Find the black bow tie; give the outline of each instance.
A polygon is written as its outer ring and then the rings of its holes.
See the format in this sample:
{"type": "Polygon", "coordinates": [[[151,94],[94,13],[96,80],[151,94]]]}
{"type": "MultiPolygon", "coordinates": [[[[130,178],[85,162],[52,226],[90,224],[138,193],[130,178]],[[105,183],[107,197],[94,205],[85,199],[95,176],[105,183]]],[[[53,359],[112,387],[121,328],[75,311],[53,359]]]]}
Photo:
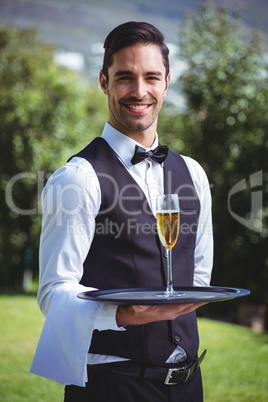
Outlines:
{"type": "Polygon", "coordinates": [[[154,161],[161,164],[166,158],[169,150],[167,146],[163,146],[161,145],[157,146],[154,150],[147,151],[143,148],[137,145],[136,144],[134,155],[132,159],[131,158],[131,163],[134,165],[142,161],[147,158],[151,158],[154,161]]]}

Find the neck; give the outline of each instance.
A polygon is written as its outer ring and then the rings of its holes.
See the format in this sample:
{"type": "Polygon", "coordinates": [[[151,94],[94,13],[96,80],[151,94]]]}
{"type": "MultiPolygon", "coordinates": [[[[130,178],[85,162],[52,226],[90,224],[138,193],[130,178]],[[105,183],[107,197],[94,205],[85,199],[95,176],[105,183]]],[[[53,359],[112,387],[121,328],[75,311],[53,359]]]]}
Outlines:
{"type": "Polygon", "coordinates": [[[112,126],[123,134],[130,138],[134,140],[146,148],[150,148],[153,144],[155,140],[156,136],[156,128],[154,125],[148,128],[147,130],[143,131],[136,131],[126,130],[125,127],[117,127],[109,122],[112,126]]]}
{"type": "Polygon", "coordinates": [[[137,142],[146,148],[150,148],[153,144],[155,140],[156,134],[155,132],[154,135],[148,136],[148,133],[144,134],[140,133],[124,133],[124,134],[137,142]]]}

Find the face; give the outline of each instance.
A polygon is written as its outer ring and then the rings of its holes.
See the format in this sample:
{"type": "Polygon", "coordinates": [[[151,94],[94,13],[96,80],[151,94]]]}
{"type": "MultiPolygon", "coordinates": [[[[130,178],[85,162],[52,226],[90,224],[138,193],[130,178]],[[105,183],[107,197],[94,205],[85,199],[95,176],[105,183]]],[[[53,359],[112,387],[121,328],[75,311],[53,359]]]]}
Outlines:
{"type": "Polygon", "coordinates": [[[144,45],[138,44],[138,45],[127,47],[120,50],[113,55],[113,63],[108,71],[109,78],[108,82],[102,71],[100,75],[100,82],[103,92],[108,95],[109,115],[109,121],[112,126],[121,132],[140,142],[142,144],[149,147],[154,140],[156,132],[157,122],[157,118],[163,102],[171,76],[165,77],[166,72],[161,52],[157,45],[148,44],[144,45]]]}

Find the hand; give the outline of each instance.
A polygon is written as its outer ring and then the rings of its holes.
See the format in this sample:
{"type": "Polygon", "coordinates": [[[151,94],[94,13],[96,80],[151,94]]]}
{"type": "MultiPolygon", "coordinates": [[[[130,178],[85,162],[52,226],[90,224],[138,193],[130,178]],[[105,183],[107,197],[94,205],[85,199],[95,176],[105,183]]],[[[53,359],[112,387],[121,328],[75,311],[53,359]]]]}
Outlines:
{"type": "Polygon", "coordinates": [[[152,322],[166,320],[172,320],[181,315],[189,313],[206,304],[207,303],[199,303],[195,304],[191,304],[169,305],[155,305],[151,306],[143,305],[134,305],[126,306],[120,305],[117,310],[116,316],[117,324],[118,326],[135,325],[140,325],[152,322]]]}

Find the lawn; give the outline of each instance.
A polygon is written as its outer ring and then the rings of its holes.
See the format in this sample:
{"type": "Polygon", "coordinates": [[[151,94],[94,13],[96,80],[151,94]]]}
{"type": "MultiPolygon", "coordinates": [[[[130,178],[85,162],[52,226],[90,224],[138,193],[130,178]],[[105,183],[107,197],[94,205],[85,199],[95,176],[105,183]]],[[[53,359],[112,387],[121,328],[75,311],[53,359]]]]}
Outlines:
{"type": "MultiPolygon", "coordinates": [[[[205,402],[257,402],[267,401],[268,389],[268,334],[258,334],[247,328],[200,318],[199,325],[201,342],[200,351],[206,348],[208,352],[202,366],[204,385],[205,402]]],[[[0,300],[0,320],[1,324],[0,337],[0,402],[52,402],[63,401],[63,386],[28,373],[34,352],[43,323],[43,318],[38,308],[35,297],[29,296],[11,296],[1,295],[0,300]]]]}

